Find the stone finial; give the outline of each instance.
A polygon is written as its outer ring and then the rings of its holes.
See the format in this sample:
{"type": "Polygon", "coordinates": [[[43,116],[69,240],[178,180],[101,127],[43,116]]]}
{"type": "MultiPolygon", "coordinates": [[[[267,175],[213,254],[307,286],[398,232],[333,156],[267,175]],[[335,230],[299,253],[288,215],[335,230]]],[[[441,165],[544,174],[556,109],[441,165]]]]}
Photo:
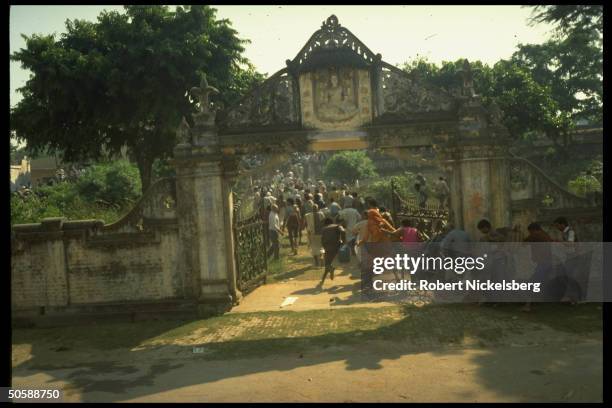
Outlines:
{"type": "Polygon", "coordinates": [[[494,100],[489,106],[488,110],[490,122],[493,124],[500,124],[502,121],[504,117],[504,113],[503,112],[499,106],[494,100]]]}
{"type": "Polygon", "coordinates": [[[463,67],[457,72],[461,77],[463,82],[462,85],[462,90],[461,95],[469,97],[475,97],[476,95],[474,88],[473,77],[473,72],[479,72],[479,69],[472,70],[471,66],[468,60],[464,58],[463,67]]]}
{"type": "Polygon", "coordinates": [[[190,92],[198,101],[199,105],[197,113],[193,115],[195,121],[197,125],[214,125],[214,122],[216,114],[211,108],[209,97],[210,94],[214,95],[219,94],[218,89],[209,85],[205,74],[203,74],[199,87],[193,87],[190,92]]]}
{"type": "Polygon", "coordinates": [[[177,129],[177,137],[179,144],[191,144],[192,140],[191,139],[191,129],[185,117],[183,117],[182,120],[177,129]]]}
{"type": "Polygon", "coordinates": [[[339,29],[340,25],[336,16],[332,14],[332,15],[325,20],[322,24],[322,29],[329,31],[335,31],[338,27],[339,29]]]}

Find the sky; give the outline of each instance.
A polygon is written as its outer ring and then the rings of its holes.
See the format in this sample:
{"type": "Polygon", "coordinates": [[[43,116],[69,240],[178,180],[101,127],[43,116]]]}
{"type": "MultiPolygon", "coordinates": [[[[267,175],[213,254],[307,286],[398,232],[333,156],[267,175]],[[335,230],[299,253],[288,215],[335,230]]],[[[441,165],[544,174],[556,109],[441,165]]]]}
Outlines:
{"type": "MultiPolygon", "coordinates": [[[[269,76],[284,67],[286,59],[293,59],[310,37],[330,15],[335,14],[341,25],[347,28],[375,53],[380,53],[385,61],[392,64],[402,63],[417,57],[425,57],[433,62],[466,58],[492,64],[501,59],[510,57],[519,43],[541,43],[548,39],[552,27],[544,24],[529,26],[527,22],[532,9],[518,6],[330,6],[268,6],[254,5],[242,6],[216,5],[218,18],[228,18],[241,38],[252,40],[246,47],[245,55],[259,71],[269,76]]],[[[122,6],[10,6],[10,54],[26,46],[21,34],[59,34],[65,31],[65,19],[84,19],[94,21],[102,10],[123,10],[122,6]]],[[[29,76],[29,71],[21,69],[18,63],[10,62],[11,107],[22,97],[15,90],[24,85],[29,76]]]]}

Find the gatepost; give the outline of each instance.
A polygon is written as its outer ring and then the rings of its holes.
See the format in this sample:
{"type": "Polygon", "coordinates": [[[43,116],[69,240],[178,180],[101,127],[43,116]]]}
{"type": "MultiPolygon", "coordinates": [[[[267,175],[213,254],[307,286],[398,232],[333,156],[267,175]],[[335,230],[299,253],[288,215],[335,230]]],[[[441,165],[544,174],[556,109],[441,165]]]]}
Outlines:
{"type": "Polygon", "coordinates": [[[184,118],[177,132],[179,143],[174,150],[174,164],[176,171],[177,195],[177,214],[179,226],[180,252],[180,262],[178,266],[186,276],[191,277],[191,294],[198,304],[198,311],[203,315],[227,311],[242,298],[236,286],[236,275],[232,221],[233,209],[231,180],[236,174],[236,160],[223,159],[223,154],[219,147],[217,130],[215,124],[215,113],[211,108],[208,96],[219,91],[208,85],[204,76],[199,88],[192,88],[192,92],[199,100],[199,112],[193,115],[194,126],[190,127],[184,118]]]}

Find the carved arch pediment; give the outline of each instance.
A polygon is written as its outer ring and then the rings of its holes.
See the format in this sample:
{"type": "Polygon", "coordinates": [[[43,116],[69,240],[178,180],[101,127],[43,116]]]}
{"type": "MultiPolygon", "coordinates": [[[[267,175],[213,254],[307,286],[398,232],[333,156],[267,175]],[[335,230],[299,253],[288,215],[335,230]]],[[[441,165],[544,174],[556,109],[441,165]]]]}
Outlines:
{"type": "Polygon", "coordinates": [[[340,25],[336,16],[332,15],[322,23],[321,28],[314,33],[293,60],[287,61],[287,65],[296,72],[302,72],[314,69],[325,63],[336,65],[351,65],[357,67],[364,67],[369,66],[381,58],[380,54],[375,54],[364,44],[348,29],[340,25]]]}
{"type": "Polygon", "coordinates": [[[251,133],[316,129],[337,130],[353,129],[373,124],[456,119],[462,99],[468,100],[474,96],[456,96],[383,61],[380,54],[375,54],[352,33],[339,24],[337,16],[332,15],[324,21],[320,29],[316,31],[293,59],[286,61],[287,67],[282,69],[254,89],[237,103],[220,113],[216,122],[221,134],[251,133]]]}

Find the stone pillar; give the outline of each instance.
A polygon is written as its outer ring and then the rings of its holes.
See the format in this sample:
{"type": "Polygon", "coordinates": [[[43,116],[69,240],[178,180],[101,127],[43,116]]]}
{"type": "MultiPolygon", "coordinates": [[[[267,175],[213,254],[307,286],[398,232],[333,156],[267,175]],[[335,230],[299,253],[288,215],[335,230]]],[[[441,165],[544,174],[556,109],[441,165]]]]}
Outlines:
{"type": "Polygon", "coordinates": [[[175,148],[175,160],[177,184],[177,204],[179,223],[179,233],[181,249],[181,268],[192,284],[192,295],[202,306],[203,313],[227,310],[241,299],[241,294],[236,288],[236,284],[232,222],[233,206],[231,188],[220,156],[212,157],[208,154],[199,152],[197,145],[190,148],[175,148]]]}
{"type": "Polygon", "coordinates": [[[488,219],[495,228],[511,226],[511,206],[509,171],[509,161],[507,152],[508,140],[505,130],[496,124],[492,124],[477,98],[469,98],[460,109],[460,120],[457,134],[442,149],[446,169],[450,176],[451,202],[451,220],[459,227],[465,230],[475,241],[481,237],[476,225],[482,219],[488,219]]]}
{"type": "Polygon", "coordinates": [[[225,160],[219,148],[218,139],[213,112],[208,101],[208,94],[215,93],[215,89],[209,86],[204,78],[199,88],[191,89],[200,100],[199,112],[193,115],[194,123],[192,128],[184,118],[177,132],[179,143],[174,150],[174,164],[176,171],[177,195],[177,214],[179,226],[180,252],[180,270],[191,284],[191,297],[196,300],[203,315],[226,311],[242,297],[236,286],[236,280],[232,223],[233,205],[229,178],[235,175],[236,171],[235,161],[225,160]]]}

